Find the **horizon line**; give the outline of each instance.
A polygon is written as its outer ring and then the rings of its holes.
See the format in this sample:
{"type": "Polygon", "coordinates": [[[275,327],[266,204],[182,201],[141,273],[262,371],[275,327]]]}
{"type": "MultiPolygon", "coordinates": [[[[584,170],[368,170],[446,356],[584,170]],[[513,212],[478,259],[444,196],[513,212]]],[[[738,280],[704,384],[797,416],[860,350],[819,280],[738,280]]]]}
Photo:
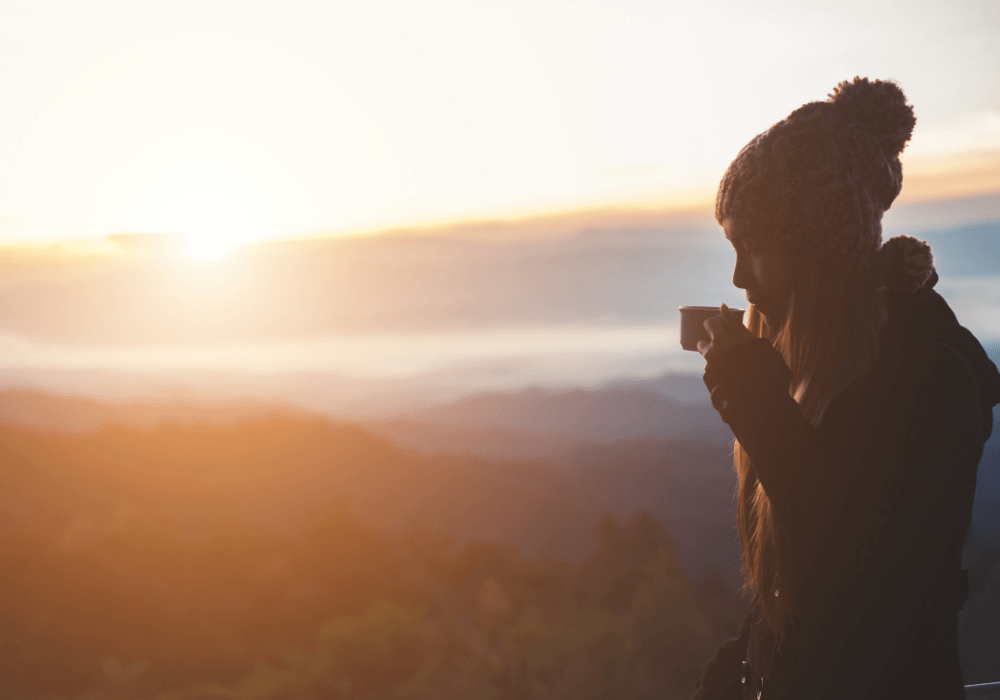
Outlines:
{"type": "MultiPolygon", "coordinates": [[[[355,239],[429,238],[479,240],[489,237],[490,242],[514,242],[530,240],[553,240],[572,236],[588,230],[598,230],[618,227],[635,230],[689,226],[717,227],[714,215],[714,194],[700,193],[688,197],[662,198],[638,198],[626,201],[501,211],[466,216],[418,218],[283,234],[232,244],[234,249],[258,248],[284,244],[355,239]]],[[[956,193],[945,188],[942,197],[927,196],[926,176],[920,175],[922,195],[907,196],[906,188],[886,215],[900,220],[895,227],[910,231],[960,227],[1000,221],[1000,188],[956,193]],[[949,215],[928,218],[928,212],[935,209],[960,209],[968,204],[969,216],[949,215]]],[[[111,231],[95,235],[0,241],[0,251],[78,256],[123,254],[129,251],[128,239],[138,243],[137,248],[147,247],[141,240],[150,244],[179,243],[189,238],[190,234],[182,231],[111,231]]]]}

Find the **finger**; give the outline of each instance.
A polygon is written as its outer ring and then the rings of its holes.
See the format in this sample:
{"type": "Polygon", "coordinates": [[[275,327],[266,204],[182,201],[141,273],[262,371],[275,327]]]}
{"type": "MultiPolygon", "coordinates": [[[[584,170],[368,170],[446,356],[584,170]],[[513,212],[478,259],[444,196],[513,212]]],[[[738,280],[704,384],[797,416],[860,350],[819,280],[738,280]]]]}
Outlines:
{"type": "Polygon", "coordinates": [[[742,322],[737,314],[730,309],[725,303],[721,305],[722,314],[721,314],[725,324],[730,327],[737,325],[742,327],[742,322]]]}
{"type": "Polygon", "coordinates": [[[715,316],[709,318],[704,321],[703,325],[710,338],[714,339],[724,328],[724,319],[720,316],[715,316]]]}
{"type": "Polygon", "coordinates": [[[711,348],[711,341],[699,340],[696,346],[698,351],[705,357],[711,348]]]}

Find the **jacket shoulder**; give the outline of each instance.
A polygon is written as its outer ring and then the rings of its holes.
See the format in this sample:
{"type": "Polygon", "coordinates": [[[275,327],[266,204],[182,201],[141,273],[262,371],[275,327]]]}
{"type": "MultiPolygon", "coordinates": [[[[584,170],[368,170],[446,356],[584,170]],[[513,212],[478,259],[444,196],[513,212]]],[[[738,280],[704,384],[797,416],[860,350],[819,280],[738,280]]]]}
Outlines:
{"type": "Polygon", "coordinates": [[[930,374],[946,389],[950,384],[965,388],[977,397],[986,410],[1000,402],[1000,374],[976,337],[960,323],[944,299],[931,289],[893,299],[894,310],[899,312],[894,334],[901,349],[901,362],[917,373],[930,374]]]}

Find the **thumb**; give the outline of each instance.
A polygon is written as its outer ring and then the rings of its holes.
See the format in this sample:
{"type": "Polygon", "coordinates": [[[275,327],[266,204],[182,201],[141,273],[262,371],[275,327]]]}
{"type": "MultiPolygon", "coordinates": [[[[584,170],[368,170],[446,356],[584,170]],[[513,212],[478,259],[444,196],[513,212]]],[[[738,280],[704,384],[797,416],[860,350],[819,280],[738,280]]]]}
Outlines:
{"type": "Polygon", "coordinates": [[[738,315],[731,311],[727,305],[724,302],[720,307],[724,321],[728,324],[735,323],[739,325],[743,325],[742,324],[739,319],[738,315]]]}

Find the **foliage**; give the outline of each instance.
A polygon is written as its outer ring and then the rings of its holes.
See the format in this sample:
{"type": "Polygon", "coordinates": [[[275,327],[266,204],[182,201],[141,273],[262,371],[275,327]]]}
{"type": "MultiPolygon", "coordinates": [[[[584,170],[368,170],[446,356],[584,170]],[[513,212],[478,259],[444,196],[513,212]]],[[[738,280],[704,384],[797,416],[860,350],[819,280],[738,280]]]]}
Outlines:
{"type": "Polygon", "coordinates": [[[528,698],[685,697],[716,643],[739,625],[740,604],[731,588],[691,580],[678,563],[670,537],[649,514],[641,514],[625,525],[605,517],[593,555],[577,563],[526,558],[513,548],[477,542],[458,548],[418,530],[396,537],[365,526],[345,511],[316,520],[299,532],[283,536],[267,535],[249,525],[232,525],[208,538],[188,541],[163,524],[132,519],[129,526],[74,545],[9,532],[0,539],[3,560],[19,562],[19,576],[6,578],[3,611],[3,697],[109,700],[305,700],[311,698],[528,698]]]}

